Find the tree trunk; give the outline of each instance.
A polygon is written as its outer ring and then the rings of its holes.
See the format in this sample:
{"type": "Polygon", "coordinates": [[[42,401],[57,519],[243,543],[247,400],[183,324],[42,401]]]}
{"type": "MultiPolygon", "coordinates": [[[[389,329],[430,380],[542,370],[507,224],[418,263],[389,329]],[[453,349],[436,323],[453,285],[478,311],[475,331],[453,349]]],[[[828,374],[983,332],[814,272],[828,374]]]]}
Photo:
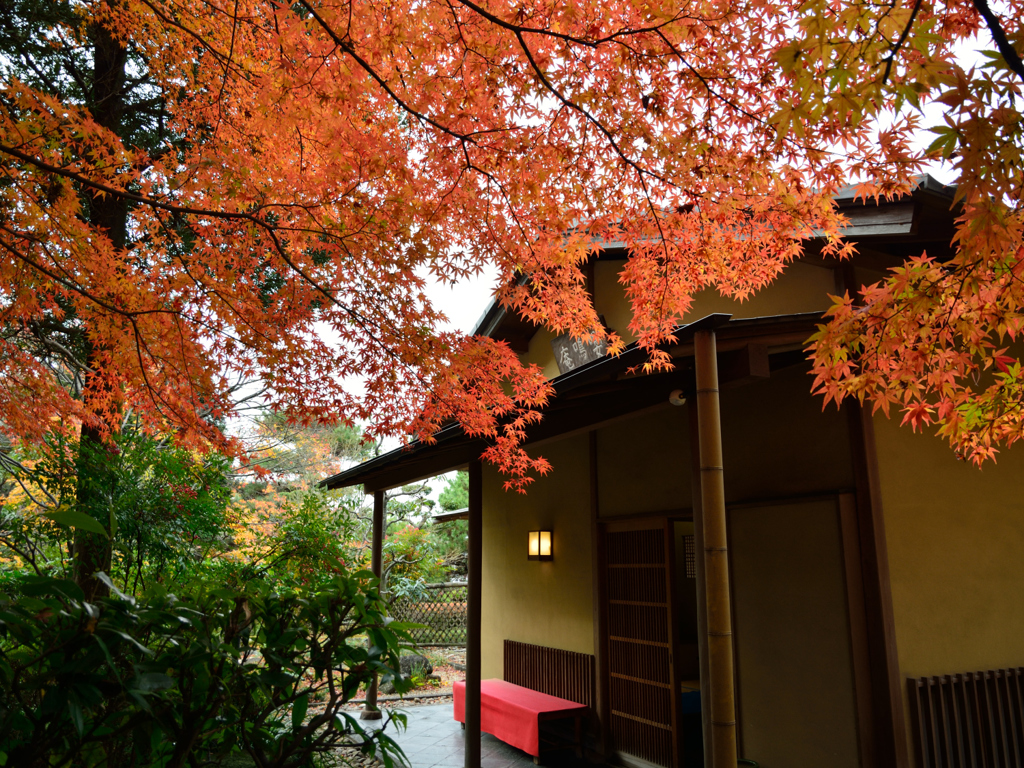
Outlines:
{"type": "MultiPolygon", "coordinates": [[[[127,52],[106,28],[97,26],[89,30],[94,52],[93,82],[89,100],[92,114],[98,124],[118,134],[121,129],[125,98],[127,52]]],[[[76,461],[78,509],[95,518],[106,528],[110,527],[108,487],[114,480],[110,465],[113,454],[102,438],[102,431],[97,424],[87,424],[82,427],[78,456],[76,461]]],[[[108,594],[108,588],[94,576],[99,570],[109,574],[112,554],[112,543],[110,538],[76,529],[74,539],[74,578],[90,601],[108,594]]],[[[126,246],[128,209],[126,201],[115,195],[89,198],[87,210],[90,221],[107,234],[114,248],[123,250],[126,246]]],[[[118,393],[103,392],[106,385],[102,377],[91,372],[86,374],[81,398],[97,419],[106,423],[108,432],[116,432],[120,424],[120,415],[110,403],[119,401],[118,393]]],[[[97,362],[91,342],[87,340],[86,364],[94,372],[97,362]]]]}
{"type": "MultiPolygon", "coordinates": [[[[111,466],[104,459],[107,450],[96,427],[83,426],[76,463],[78,510],[96,518],[105,528],[109,528],[109,516],[106,491],[112,479],[111,466]]],[[[85,594],[85,599],[90,602],[109,593],[107,586],[96,578],[95,574],[100,571],[109,574],[112,555],[112,543],[110,538],[76,528],[74,538],[73,554],[74,560],[74,578],[85,594]]]]}

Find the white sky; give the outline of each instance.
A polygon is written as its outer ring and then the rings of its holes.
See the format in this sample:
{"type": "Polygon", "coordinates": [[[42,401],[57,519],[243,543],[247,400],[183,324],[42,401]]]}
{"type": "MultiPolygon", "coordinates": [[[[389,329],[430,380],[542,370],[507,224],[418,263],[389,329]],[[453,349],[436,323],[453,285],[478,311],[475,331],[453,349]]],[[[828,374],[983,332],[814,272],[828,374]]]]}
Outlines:
{"type": "MultiPolygon", "coordinates": [[[[426,291],[427,295],[437,308],[444,312],[449,321],[444,330],[457,330],[469,334],[474,330],[478,321],[491,303],[498,273],[493,269],[480,276],[469,279],[452,286],[436,282],[429,282],[426,291]]],[[[436,502],[449,477],[454,477],[454,473],[449,473],[430,480],[432,491],[428,497],[436,502]]],[[[400,445],[400,439],[387,439],[382,446],[383,450],[390,450],[400,445]]]]}
{"type": "Polygon", "coordinates": [[[479,276],[459,283],[451,287],[442,283],[429,282],[426,292],[435,307],[443,311],[449,320],[448,329],[471,333],[475,328],[477,322],[491,303],[498,272],[492,268],[479,276]]]}

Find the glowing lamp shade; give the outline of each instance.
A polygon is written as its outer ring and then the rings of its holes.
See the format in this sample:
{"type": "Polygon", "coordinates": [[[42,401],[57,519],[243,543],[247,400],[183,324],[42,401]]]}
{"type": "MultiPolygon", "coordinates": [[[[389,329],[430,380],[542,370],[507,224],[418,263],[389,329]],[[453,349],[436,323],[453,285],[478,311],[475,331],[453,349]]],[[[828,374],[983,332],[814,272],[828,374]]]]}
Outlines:
{"type": "Polygon", "coordinates": [[[548,530],[540,530],[528,532],[528,559],[533,560],[548,561],[553,559],[552,548],[552,531],[548,530]]]}

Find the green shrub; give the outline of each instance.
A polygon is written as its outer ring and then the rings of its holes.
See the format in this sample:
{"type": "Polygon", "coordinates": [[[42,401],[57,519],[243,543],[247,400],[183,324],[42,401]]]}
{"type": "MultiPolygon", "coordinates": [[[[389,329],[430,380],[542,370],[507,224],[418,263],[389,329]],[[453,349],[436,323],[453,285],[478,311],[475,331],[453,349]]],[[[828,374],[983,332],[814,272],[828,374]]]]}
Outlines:
{"type": "Polygon", "coordinates": [[[409,685],[396,674],[403,626],[385,625],[384,610],[370,573],[336,573],[329,583],[312,592],[282,591],[256,581],[240,590],[219,589],[184,601],[162,592],[137,599],[122,594],[88,603],[72,581],[35,576],[19,579],[17,595],[0,597],[0,765],[19,767],[170,768],[216,765],[233,754],[248,754],[258,768],[308,768],[320,754],[351,743],[391,765],[400,751],[386,732],[367,732],[341,707],[376,673],[406,691],[409,685]]]}
{"type": "Polygon", "coordinates": [[[353,537],[355,526],[348,509],[331,504],[327,495],[320,491],[310,491],[301,495],[299,503],[283,502],[272,530],[258,546],[252,548],[245,566],[238,572],[242,579],[266,579],[304,589],[315,589],[330,581],[339,572],[350,570],[357,557],[348,543],[353,537]]]}

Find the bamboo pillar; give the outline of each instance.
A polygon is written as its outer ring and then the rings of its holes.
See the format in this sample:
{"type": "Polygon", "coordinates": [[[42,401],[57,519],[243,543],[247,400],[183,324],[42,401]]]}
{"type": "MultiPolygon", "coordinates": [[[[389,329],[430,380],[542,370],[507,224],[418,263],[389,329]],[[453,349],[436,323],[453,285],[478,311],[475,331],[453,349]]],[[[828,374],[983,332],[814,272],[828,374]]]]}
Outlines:
{"type": "MultiPolygon", "coordinates": [[[[380,580],[382,573],[382,550],[384,530],[385,506],[385,493],[382,489],[374,492],[374,505],[372,523],[371,556],[371,572],[380,580]]],[[[382,714],[377,707],[378,682],[376,674],[370,684],[366,694],[364,708],[360,715],[361,720],[378,720],[382,718],[382,714]]]]}
{"type": "Polygon", "coordinates": [[[704,551],[712,742],[712,767],[717,768],[735,768],[737,760],[733,656],[723,460],[715,332],[711,330],[700,330],[694,335],[701,492],[701,510],[704,551]]]}
{"type": "Polygon", "coordinates": [[[480,768],[481,752],[480,686],[481,678],[481,566],[482,544],[482,467],[479,460],[470,461],[468,469],[468,574],[466,679],[465,692],[465,768],[480,768]]]}
{"type": "Polygon", "coordinates": [[[713,765],[713,747],[711,717],[710,669],[708,647],[707,620],[707,598],[705,572],[705,552],[700,475],[700,448],[698,427],[699,417],[696,398],[690,398],[688,402],[688,411],[691,458],[691,475],[696,575],[698,643],[702,706],[702,734],[704,761],[704,767],[709,768],[713,765]]]}

